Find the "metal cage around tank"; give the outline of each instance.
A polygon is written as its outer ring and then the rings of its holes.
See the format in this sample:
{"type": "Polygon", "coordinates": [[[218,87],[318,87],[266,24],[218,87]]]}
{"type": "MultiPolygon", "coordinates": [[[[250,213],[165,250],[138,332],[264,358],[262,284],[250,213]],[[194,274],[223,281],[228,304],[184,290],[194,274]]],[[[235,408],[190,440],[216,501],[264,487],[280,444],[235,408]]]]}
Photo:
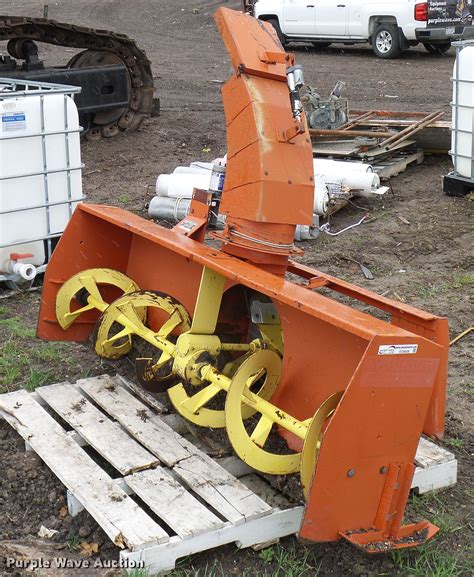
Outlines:
{"type": "Polygon", "coordinates": [[[460,78],[460,54],[463,49],[470,47],[474,47],[474,40],[457,41],[452,44],[456,49],[456,58],[454,70],[454,74],[452,78],[453,86],[453,101],[451,102],[452,112],[452,150],[450,150],[450,154],[453,160],[454,171],[449,175],[459,179],[474,182],[474,139],[473,126],[467,129],[460,126],[460,110],[468,108],[474,110],[474,102],[467,104],[460,104],[460,99],[461,87],[465,85],[470,85],[474,95],[474,79],[460,78]],[[459,150],[459,137],[463,134],[471,135],[471,151],[470,155],[463,154],[459,150]],[[470,160],[471,164],[471,178],[467,180],[466,176],[461,174],[458,168],[460,159],[470,160]]]}
{"type": "MultiPolygon", "coordinates": [[[[40,130],[36,132],[29,132],[11,135],[6,138],[0,132],[0,140],[14,140],[41,137],[42,170],[37,171],[20,173],[9,175],[0,175],[0,183],[35,176],[43,176],[43,199],[41,203],[5,210],[0,207],[0,217],[22,212],[27,213],[34,210],[44,209],[44,216],[46,224],[46,234],[42,236],[16,240],[5,243],[0,242],[0,250],[12,247],[20,247],[32,243],[44,241],[45,245],[45,263],[37,268],[38,273],[44,271],[51,257],[55,241],[60,238],[62,231],[54,233],[51,224],[51,208],[63,205],[68,205],[69,218],[71,216],[75,205],[86,198],[82,195],[74,198],[71,183],[71,175],[76,171],[82,171],[84,165],[80,162],[76,164],[71,163],[70,140],[71,135],[82,131],[82,126],[70,127],[67,108],[68,97],[72,98],[81,91],[80,87],[50,83],[0,77],[0,101],[22,97],[40,97],[40,130]],[[64,95],[64,125],[58,130],[48,130],[46,125],[44,101],[51,94],[64,95]],[[49,136],[64,134],[65,165],[54,169],[49,166],[46,143],[49,136]],[[50,197],[48,177],[56,173],[65,173],[67,178],[67,191],[65,200],[53,202],[50,197]]],[[[0,281],[15,282],[15,275],[0,269],[0,281]]]]}

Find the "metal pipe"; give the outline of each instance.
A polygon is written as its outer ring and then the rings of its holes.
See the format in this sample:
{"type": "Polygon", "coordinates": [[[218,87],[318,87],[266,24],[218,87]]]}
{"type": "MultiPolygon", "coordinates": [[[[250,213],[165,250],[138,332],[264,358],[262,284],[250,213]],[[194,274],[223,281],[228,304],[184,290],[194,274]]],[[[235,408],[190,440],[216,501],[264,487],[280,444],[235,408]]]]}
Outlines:
{"type": "Polygon", "coordinates": [[[380,138],[392,137],[395,134],[392,132],[387,132],[363,130],[342,130],[338,129],[334,130],[326,129],[309,129],[310,135],[312,136],[345,137],[343,138],[359,136],[363,137],[380,138]]]}
{"type": "Polygon", "coordinates": [[[27,211],[49,207],[55,206],[59,206],[67,204],[71,204],[78,203],[87,198],[84,195],[76,199],[69,199],[64,201],[52,202],[47,205],[43,204],[26,207],[4,210],[0,211],[0,215],[5,214],[10,214],[14,213],[27,211]]]}
{"type": "Polygon", "coordinates": [[[390,144],[394,142],[399,143],[407,139],[413,134],[417,132],[429,124],[434,120],[438,119],[445,114],[441,111],[437,111],[432,113],[425,117],[425,119],[414,123],[400,132],[395,134],[383,141],[380,145],[386,147],[390,144]]]}
{"type": "Polygon", "coordinates": [[[347,130],[356,125],[361,123],[363,121],[368,119],[374,115],[374,111],[368,111],[358,116],[352,120],[350,120],[337,128],[340,130],[347,130]]]}

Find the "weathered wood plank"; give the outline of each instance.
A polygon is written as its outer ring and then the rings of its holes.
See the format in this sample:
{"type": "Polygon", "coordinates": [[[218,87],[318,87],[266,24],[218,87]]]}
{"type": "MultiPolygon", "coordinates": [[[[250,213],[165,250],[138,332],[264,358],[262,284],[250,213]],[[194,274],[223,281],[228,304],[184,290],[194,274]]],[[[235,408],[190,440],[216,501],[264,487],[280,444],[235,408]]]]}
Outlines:
{"type": "Polygon", "coordinates": [[[116,469],[124,475],[137,471],[150,468],[159,464],[155,456],[144,448],[117,423],[113,422],[98,409],[71,385],[65,384],[46,386],[37,390],[38,395],[47,402],[50,407],[68,423],[100,454],[116,469]]]}
{"type": "Polygon", "coordinates": [[[140,386],[136,384],[122,376],[117,374],[114,379],[133,393],[154,409],[158,414],[166,413],[167,409],[163,403],[158,400],[155,396],[144,389],[140,386]]]}
{"type": "Polygon", "coordinates": [[[79,386],[98,404],[165,464],[172,468],[176,475],[183,480],[202,498],[227,519],[235,524],[242,523],[249,519],[268,514],[272,511],[271,507],[191,443],[177,434],[168,425],[153,415],[152,411],[117,383],[113,378],[99,377],[78,382],[79,386]]]}
{"type": "Polygon", "coordinates": [[[166,465],[172,467],[175,463],[192,455],[195,450],[192,445],[175,433],[152,412],[150,408],[125,389],[112,377],[101,376],[96,378],[91,378],[78,381],[79,387],[92,399],[123,426],[127,431],[166,465]]]}
{"type": "Polygon", "coordinates": [[[238,480],[214,462],[212,467],[204,454],[197,454],[189,458],[181,461],[173,468],[174,473],[181,479],[185,481],[192,490],[212,506],[217,511],[230,521],[236,524],[271,513],[272,508],[238,480]]]}
{"type": "Polygon", "coordinates": [[[0,396],[0,410],[5,418],[12,426],[28,443],[66,487],[86,508],[114,543],[122,548],[127,547],[132,550],[154,545],[169,540],[167,533],[155,522],[122,490],[114,482],[66,433],[62,427],[24,390],[0,396]]]}
{"type": "Polygon", "coordinates": [[[161,466],[153,470],[139,472],[125,478],[125,483],[169,526],[184,539],[223,527],[224,523],[203,505],[180,484],[161,466]]]}
{"type": "Polygon", "coordinates": [[[173,536],[168,543],[147,549],[136,553],[125,551],[121,552],[120,556],[124,563],[143,561],[150,574],[160,573],[174,569],[176,560],[191,554],[197,553],[229,543],[236,542],[239,547],[248,547],[297,533],[300,528],[304,510],[303,506],[281,511],[276,511],[270,515],[259,518],[238,526],[229,523],[221,529],[200,535],[194,538],[183,540],[173,536]]]}
{"type": "Polygon", "coordinates": [[[455,460],[455,455],[445,449],[422,437],[420,439],[415,459],[415,463],[420,467],[425,468],[436,465],[455,460]]]}

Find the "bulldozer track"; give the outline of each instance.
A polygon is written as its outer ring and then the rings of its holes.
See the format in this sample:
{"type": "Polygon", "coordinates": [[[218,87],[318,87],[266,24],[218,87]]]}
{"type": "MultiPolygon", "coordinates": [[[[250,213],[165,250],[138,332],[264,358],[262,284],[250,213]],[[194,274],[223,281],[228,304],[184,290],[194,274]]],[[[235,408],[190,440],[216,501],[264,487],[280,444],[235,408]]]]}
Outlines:
{"type": "MultiPolygon", "coordinates": [[[[136,44],[134,40],[123,34],[58,22],[49,19],[9,16],[0,16],[0,41],[7,41],[13,39],[26,39],[52,45],[107,53],[112,54],[119,58],[127,68],[130,79],[130,97],[128,107],[119,118],[110,123],[101,125],[92,124],[86,136],[90,139],[114,136],[123,130],[133,131],[137,129],[146,117],[150,115],[153,102],[154,87],[151,63],[144,52],[136,44]]],[[[74,63],[75,57],[70,61],[69,66],[74,63]]]]}

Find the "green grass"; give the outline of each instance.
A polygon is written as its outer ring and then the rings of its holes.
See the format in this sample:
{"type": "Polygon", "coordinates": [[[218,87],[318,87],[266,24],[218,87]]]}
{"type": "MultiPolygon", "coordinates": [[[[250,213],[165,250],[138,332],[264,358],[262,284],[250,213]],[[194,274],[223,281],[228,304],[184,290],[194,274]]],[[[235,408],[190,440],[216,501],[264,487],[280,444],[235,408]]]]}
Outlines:
{"type": "MultiPolygon", "coordinates": [[[[33,391],[38,387],[50,381],[54,376],[47,366],[50,363],[61,363],[63,345],[42,342],[35,338],[35,330],[32,326],[28,325],[18,316],[13,316],[5,319],[0,319],[0,393],[6,393],[20,386],[29,391],[33,391]]],[[[6,307],[2,307],[0,311],[4,314],[6,307]]]]}
{"type": "Polygon", "coordinates": [[[41,348],[33,350],[32,353],[34,357],[42,361],[60,361],[62,356],[63,351],[63,347],[58,344],[55,343],[51,344],[45,344],[41,348]]]}
{"type": "Polygon", "coordinates": [[[410,503],[410,508],[420,517],[427,518],[440,528],[442,534],[453,533],[461,529],[453,516],[446,508],[442,501],[436,493],[430,493],[420,496],[412,495],[410,503]]]}
{"type": "Polygon", "coordinates": [[[26,379],[23,383],[23,388],[31,392],[37,388],[49,382],[53,379],[53,374],[49,371],[45,370],[37,369],[30,367],[29,374],[26,379]]]}
{"type": "Polygon", "coordinates": [[[474,284],[474,273],[462,272],[464,273],[458,273],[454,275],[453,282],[452,286],[457,289],[461,289],[467,286],[474,284]]]}
{"type": "Polygon", "coordinates": [[[22,374],[22,370],[24,363],[23,356],[14,341],[9,340],[0,345],[0,392],[9,392],[9,387],[19,380],[22,374]]]}
{"type": "Polygon", "coordinates": [[[293,541],[286,543],[278,544],[262,550],[259,554],[236,550],[235,557],[238,564],[233,569],[229,569],[228,564],[224,565],[219,559],[207,564],[203,567],[197,568],[192,567],[192,557],[178,561],[176,569],[168,573],[168,577],[227,577],[234,574],[243,577],[316,577],[320,572],[321,561],[316,561],[314,555],[315,549],[311,547],[305,547],[293,541]],[[257,563],[254,559],[258,555],[257,563]],[[263,564],[263,568],[258,566],[263,564]]]}
{"type": "Polygon", "coordinates": [[[303,577],[309,575],[315,577],[319,574],[321,564],[316,565],[312,563],[310,558],[311,552],[310,548],[297,548],[293,542],[293,546],[289,547],[276,546],[275,556],[273,562],[277,566],[273,570],[272,576],[277,577],[303,577]]]}
{"type": "Polygon", "coordinates": [[[405,577],[460,577],[469,573],[465,559],[467,555],[467,549],[460,549],[454,554],[452,550],[452,535],[460,531],[465,531],[469,529],[459,523],[436,493],[430,493],[422,496],[412,496],[410,502],[410,509],[419,517],[428,518],[434,524],[440,528],[440,533],[426,544],[410,549],[404,549],[393,551],[390,555],[398,571],[398,575],[405,577]]]}
{"type": "Polygon", "coordinates": [[[25,338],[33,338],[35,335],[35,328],[25,325],[24,321],[19,317],[12,317],[5,319],[0,319],[0,329],[3,328],[7,330],[12,337],[25,338]]]}
{"type": "Polygon", "coordinates": [[[431,299],[437,297],[441,293],[446,292],[447,289],[446,285],[442,284],[438,285],[434,284],[425,284],[417,288],[417,295],[424,299],[431,299]]]}
{"type": "Polygon", "coordinates": [[[125,571],[123,574],[123,577],[151,577],[148,569],[142,568],[137,568],[129,571],[125,571]]]}
{"type": "Polygon", "coordinates": [[[392,552],[391,556],[399,572],[404,577],[460,577],[468,574],[468,567],[460,560],[458,555],[447,552],[440,547],[435,540],[412,550],[406,549],[392,552]]]}
{"type": "Polygon", "coordinates": [[[0,306],[0,315],[3,315],[8,313],[8,308],[4,306],[0,306]]]}
{"type": "Polygon", "coordinates": [[[464,444],[464,443],[463,439],[457,438],[446,438],[445,441],[446,444],[452,447],[459,449],[463,448],[464,444]]]}
{"type": "Polygon", "coordinates": [[[82,540],[78,535],[72,535],[67,539],[66,543],[69,550],[75,552],[79,551],[82,540]]]}

